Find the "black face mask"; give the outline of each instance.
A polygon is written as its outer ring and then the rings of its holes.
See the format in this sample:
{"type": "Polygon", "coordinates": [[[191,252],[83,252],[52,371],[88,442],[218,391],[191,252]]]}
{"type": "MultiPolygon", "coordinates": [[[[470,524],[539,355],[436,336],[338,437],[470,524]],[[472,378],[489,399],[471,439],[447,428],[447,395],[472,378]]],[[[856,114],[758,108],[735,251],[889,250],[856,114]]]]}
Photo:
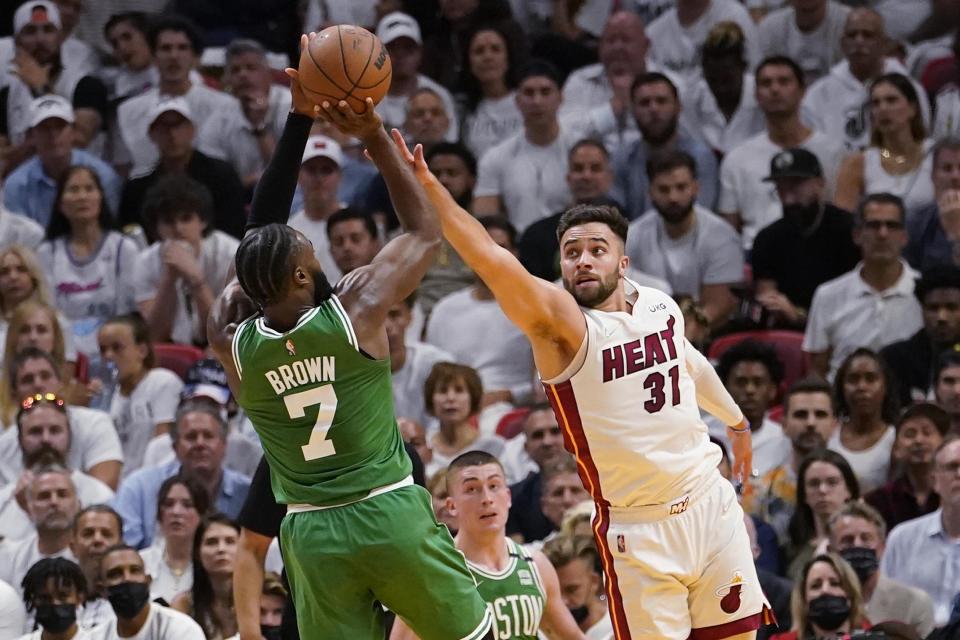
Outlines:
{"type": "Polygon", "coordinates": [[[60,634],[68,630],[76,621],[76,605],[72,604],[42,604],[35,607],[36,614],[35,617],[38,624],[45,630],[51,633],[60,634]]]}
{"type": "Polygon", "coordinates": [[[833,631],[839,628],[850,616],[850,605],[847,598],[843,596],[829,595],[825,594],[811,600],[808,604],[808,617],[811,622],[821,629],[828,631],[833,631]]]}
{"type": "Polygon", "coordinates": [[[810,227],[815,221],[820,212],[821,206],[819,202],[815,202],[809,205],[792,204],[783,206],[783,214],[785,218],[802,227],[810,227]]]}
{"type": "Polygon", "coordinates": [[[570,608],[569,610],[576,623],[579,625],[589,616],[589,607],[585,604],[581,606],[574,608],[570,608]]]}
{"type": "Polygon", "coordinates": [[[281,626],[261,625],[260,629],[262,637],[266,640],[281,640],[281,626]]]}
{"type": "Polygon", "coordinates": [[[875,574],[879,566],[877,555],[875,550],[862,547],[852,547],[840,552],[841,557],[850,564],[862,584],[875,574]]]}
{"type": "Polygon", "coordinates": [[[107,597],[118,618],[131,619],[141,612],[150,599],[149,587],[146,583],[134,582],[124,582],[107,588],[107,597]]]}

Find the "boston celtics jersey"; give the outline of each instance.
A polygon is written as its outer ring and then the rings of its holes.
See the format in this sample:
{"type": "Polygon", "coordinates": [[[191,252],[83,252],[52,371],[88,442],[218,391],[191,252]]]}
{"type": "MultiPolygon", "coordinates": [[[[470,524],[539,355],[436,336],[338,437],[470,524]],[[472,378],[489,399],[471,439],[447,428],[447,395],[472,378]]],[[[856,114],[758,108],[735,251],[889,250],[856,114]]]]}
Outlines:
{"type": "Polygon", "coordinates": [[[478,585],[478,590],[494,616],[493,628],[495,640],[519,640],[523,639],[536,640],[545,603],[545,593],[540,574],[531,555],[517,543],[507,538],[510,561],[503,571],[496,573],[485,567],[478,565],[467,560],[467,566],[473,574],[478,585]]]}
{"type": "Polygon", "coordinates": [[[389,359],[373,360],[361,352],[349,318],[337,297],[333,296],[303,315],[292,330],[281,334],[269,328],[261,315],[250,318],[238,327],[231,347],[241,383],[237,400],[249,417],[260,438],[270,469],[275,497],[279,503],[332,506],[364,498],[371,490],[401,481],[413,471],[394,417],[389,359]]]}

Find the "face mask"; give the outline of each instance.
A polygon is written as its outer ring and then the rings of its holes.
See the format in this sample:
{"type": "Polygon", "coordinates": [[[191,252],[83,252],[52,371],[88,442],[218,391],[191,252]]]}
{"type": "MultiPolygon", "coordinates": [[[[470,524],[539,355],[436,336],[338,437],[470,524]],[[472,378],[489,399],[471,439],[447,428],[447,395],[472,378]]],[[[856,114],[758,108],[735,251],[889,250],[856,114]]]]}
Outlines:
{"type": "Polygon", "coordinates": [[[43,604],[36,606],[36,622],[45,630],[54,634],[60,634],[68,630],[76,621],[76,605],[70,604],[43,604]]]}
{"type": "Polygon", "coordinates": [[[107,588],[107,597],[118,618],[133,619],[144,607],[149,602],[150,594],[148,584],[136,582],[124,582],[107,588]]]}
{"type": "Polygon", "coordinates": [[[260,629],[262,637],[266,640],[281,640],[281,626],[275,626],[261,625],[260,629]]]}
{"type": "Polygon", "coordinates": [[[839,628],[850,616],[850,604],[846,597],[833,595],[822,595],[815,598],[808,603],[808,617],[811,622],[821,629],[828,631],[833,631],[839,628]]]}
{"type": "Polygon", "coordinates": [[[841,557],[849,563],[860,580],[861,584],[867,581],[878,570],[879,562],[875,550],[862,547],[853,547],[840,552],[841,557]]]}
{"type": "Polygon", "coordinates": [[[585,621],[589,615],[589,611],[588,606],[585,604],[579,607],[569,609],[570,612],[575,621],[578,625],[585,621]]]}

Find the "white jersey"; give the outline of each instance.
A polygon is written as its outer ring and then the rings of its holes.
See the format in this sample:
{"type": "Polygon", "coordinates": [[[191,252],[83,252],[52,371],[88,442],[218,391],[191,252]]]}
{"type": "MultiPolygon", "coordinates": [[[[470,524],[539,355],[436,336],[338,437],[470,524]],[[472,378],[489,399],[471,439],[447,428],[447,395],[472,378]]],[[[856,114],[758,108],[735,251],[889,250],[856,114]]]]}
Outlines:
{"type": "Polygon", "coordinates": [[[721,459],[720,449],[709,441],[707,427],[700,418],[696,386],[687,366],[698,372],[706,361],[684,337],[684,317],[673,299],[661,292],[626,280],[628,296],[637,295],[632,313],[599,311],[582,307],[587,327],[584,342],[570,366],[558,378],[543,381],[564,434],[565,446],[576,456],[585,488],[599,505],[618,508],[666,503],[700,486],[714,472],[721,459]]]}

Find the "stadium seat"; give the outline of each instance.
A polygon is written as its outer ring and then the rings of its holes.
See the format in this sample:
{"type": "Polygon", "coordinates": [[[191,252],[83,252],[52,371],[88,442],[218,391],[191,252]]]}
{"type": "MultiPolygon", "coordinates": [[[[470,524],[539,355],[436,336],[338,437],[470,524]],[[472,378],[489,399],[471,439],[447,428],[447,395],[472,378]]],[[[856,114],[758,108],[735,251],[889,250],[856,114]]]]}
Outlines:
{"type": "Polygon", "coordinates": [[[734,333],[719,337],[711,344],[707,355],[711,361],[716,362],[727,349],[747,339],[751,339],[770,344],[775,348],[784,366],[784,379],[781,385],[781,394],[797,380],[803,377],[808,369],[807,358],[802,349],[803,336],[802,332],[780,330],[759,330],[734,333]]]}
{"type": "Polygon", "coordinates": [[[156,366],[171,370],[183,379],[189,369],[195,362],[203,357],[204,353],[201,349],[193,346],[171,343],[157,343],[152,346],[156,357],[156,366]]]}
{"type": "Polygon", "coordinates": [[[498,423],[496,430],[496,434],[505,439],[512,439],[522,432],[524,422],[530,411],[527,407],[521,407],[511,411],[503,416],[498,423]]]}

